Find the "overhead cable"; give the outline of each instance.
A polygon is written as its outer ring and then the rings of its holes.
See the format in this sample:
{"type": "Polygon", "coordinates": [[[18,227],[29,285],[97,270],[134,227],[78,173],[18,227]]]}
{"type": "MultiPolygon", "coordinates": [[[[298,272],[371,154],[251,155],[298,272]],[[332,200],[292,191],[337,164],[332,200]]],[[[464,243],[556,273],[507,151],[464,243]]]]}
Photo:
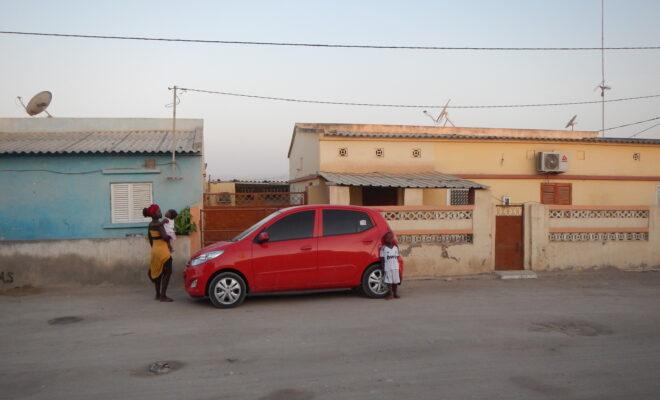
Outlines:
{"type": "Polygon", "coordinates": [[[635,137],[655,127],[660,125],[660,123],[655,123],[657,124],[651,125],[651,126],[644,129],[628,137],[631,138],[635,137]]]}
{"type": "Polygon", "coordinates": [[[389,50],[397,50],[462,51],[591,51],[614,50],[620,51],[641,50],[660,50],[660,46],[631,46],[603,47],[506,47],[498,46],[494,47],[478,46],[437,46],[415,45],[382,45],[360,44],[322,43],[292,42],[250,41],[228,40],[194,39],[153,37],[135,36],[103,35],[56,33],[17,31],[0,31],[0,34],[11,35],[93,39],[169,42],[232,45],[263,46],[297,47],[320,48],[374,49],[389,50]]]}
{"type": "MultiPolygon", "coordinates": [[[[191,88],[179,87],[180,90],[192,92],[258,99],[263,100],[281,101],[286,102],[317,104],[331,105],[352,106],[391,108],[438,108],[445,107],[442,105],[395,104],[379,103],[371,103],[336,101],[331,101],[268,96],[256,95],[232,92],[218,91],[191,88]]],[[[495,105],[450,105],[446,107],[449,109],[490,109],[515,108],[553,107],[577,105],[600,104],[602,100],[595,100],[591,101],[560,102],[552,103],[507,104],[495,105]]],[[[651,94],[653,95],[619,98],[606,100],[607,103],[620,102],[655,98],[659,98],[660,94],[651,94]]]]}
{"type": "MultiPolygon", "coordinates": [[[[657,120],[660,120],[660,116],[652,118],[646,120],[635,122],[617,126],[613,127],[605,128],[604,131],[618,129],[635,125],[657,120]]],[[[633,135],[634,136],[642,132],[638,132],[637,134],[633,135]]]]}

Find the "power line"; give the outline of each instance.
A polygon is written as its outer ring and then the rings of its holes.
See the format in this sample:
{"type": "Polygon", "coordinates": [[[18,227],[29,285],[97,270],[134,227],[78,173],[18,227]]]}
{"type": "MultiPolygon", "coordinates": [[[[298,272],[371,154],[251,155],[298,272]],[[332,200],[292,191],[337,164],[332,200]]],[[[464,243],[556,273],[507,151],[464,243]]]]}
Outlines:
{"type": "Polygon", "coordinates": [[[193,43],[228,45],[269,46],[292,47],[327,48],[370,49],[393,50],[414,50],[447,51],[455,50],[460,51],[591,51],[614,50],[626,51],[635,50],[660,50],[660,46],[630,46],[608,47],[482,47],[460,46],[433,46],[411,45],[380,45],[358,44],[321,43],[289,42],[251,41],[194,39],[170,38],[131,36],[103,35],[53,33],[14,31],[0,31],[0,34],[13,35],[70,38],[97,39],[124,40],[193,43]]]}
{"type": "MultiPolygon", "coordinates": [[[[219,91],[180,87],[179,90],[210,94],[267,100],[300,103],[351,106],[393,108],[439,108],[444,106],[442,105],[393,104],[380,103],[344,102],[346,101],[330,101],[269,96],[256,95],[240,93],[219,91]]],[[[487,109],[520,108],[547,107],[578,105],[597,104],[601,103],[601,99],[592,101],[561,102],[553,103],[510,104],[498,105],[451,105],[446,108],[454,109],[487,109]]],[[[651,95],[611,99],[605,101],[609,103],[647,99],[660,97],[660,93],[651,95]]]]}
{"type": "MultiPolygon", "coordinates": [[[[612,130],[626,127],[640,124],[660,119],[660,116],[642,121],[635,122],[622,125],[613,127],[606,128],[604,129],[605,131],[610,130],[612,130]]],[[[633,136],[637,135],[637,134],[633,135],[633,136]]],[[[637,133],[639,134],[640,133],[642,132],[637,133]]]]}
{"type": "Polygon", "coordinates": [[[635,137],[655,127],[660,125],[660,123],[657,123],[640,131],[628,137],[631,138],[635,137]]]}

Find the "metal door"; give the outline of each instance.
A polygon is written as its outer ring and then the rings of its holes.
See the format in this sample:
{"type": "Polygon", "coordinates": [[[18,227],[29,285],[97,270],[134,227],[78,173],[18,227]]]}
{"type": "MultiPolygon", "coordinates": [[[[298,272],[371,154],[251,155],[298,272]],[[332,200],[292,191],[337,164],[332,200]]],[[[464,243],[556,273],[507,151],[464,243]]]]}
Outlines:
{"type": "Polygon", "coordinates": [[[520,270],[524,269],[523,259],[524,255],[524,244],[523,205],[514,205],[512,206],[496,206],[496,213],[495,252],[495,270],[520,270]]]}

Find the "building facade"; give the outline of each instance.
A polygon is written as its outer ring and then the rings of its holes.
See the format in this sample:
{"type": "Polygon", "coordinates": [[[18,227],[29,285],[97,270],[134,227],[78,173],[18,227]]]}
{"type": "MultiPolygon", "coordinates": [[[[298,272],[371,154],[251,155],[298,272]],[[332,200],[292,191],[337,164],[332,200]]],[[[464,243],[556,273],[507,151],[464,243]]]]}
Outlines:
{"type": "MultiPolygon", "coordinates": [[[[302,124],[295,125],[289,152],[290,177],[293,191],[309,191],[311,201],[329,202],[332,192],[349,191],[349,201],[353,204],[364,204],[364,194],[374,190],[351,186],[333,189],[333,182],[323,178],[323,173],[360,174],[377,172],[402,173],[438,172],[469,180],[489,187],[493,197],[500,202],[518,204],[533,202],[567,205],[656,205],[660,198],[660,139],[601,138],[598,132],[476,128],[451,128],[416,126],[329,124],[302,124]],[[540,172],[538,166],[539,158],[543,152],[555,152],[560,154],[566,167],[561,173],[540,172]]],[[[425,188],[421,196],[409,196],[414,203],[437,206],[465,203],[465,191],[446,189],[425,188]]],[[[396,195],[398,205],[405,204],[404,188],[380,189],[383,204],[391,204],[396,195]]]]}
{"type": "MultiPolygon", "coordinates": [[[[178,119],[176,136],[171,133],[171,119],[92,118],[10,118],[0,120],[0,255],[5,265],[25,272],[19,263],[39,258],[35,251],[68,260],[69,264],[90,264],[86,274],[107,270],[109,265],[132,269],[144,263],[149,249],[144,240],[149,220],[143,217],[142,209],[152,203],[158,203],[165,211],[170,208],[179,211],[189,206],[195,214],[202,204],[204,179],[203,138],[203,121],[196,119],[178,119]],[[81,257],[82,241],[96,249],[91,253],[81,257]],[[137,258],[125,258],[126,254],[140,254],[137,258]],[[171,153],[176,148],[174,165],[171,153]]],[[[184,259],[199,240],[194,233],[190,238],[182,238],[180,256],[184,259]]]]}

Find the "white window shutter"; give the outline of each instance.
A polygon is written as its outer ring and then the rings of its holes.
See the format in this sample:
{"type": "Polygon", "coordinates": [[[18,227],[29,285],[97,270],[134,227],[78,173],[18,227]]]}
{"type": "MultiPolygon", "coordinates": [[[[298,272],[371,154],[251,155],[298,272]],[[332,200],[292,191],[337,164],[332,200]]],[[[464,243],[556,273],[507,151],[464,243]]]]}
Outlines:
{"type": "Polygon", "coordinates": [[[111,211],[112,223],[127,223],[130,221],[129,204],[129,184],[123,183],[119,183],[117,184],[111,184],[111,211]]]}
{"type": "Polygon", "coordinates": [[[149,219],[143,217],[142,212],[143,208],[147,207],[153,202],[152,187],[152,183],[111,183],[111,217],[112,223],[131,223],[148,221],[149,219]]]}
{"type": "Polygon", "coordinates": [[[135,183],[131,185],[131,222],[138,222],[147,221],[148,219],[143,216],[142,212],[143,208],[148,207],[152,204],[152,187],[151,183],[135,183]]]}

